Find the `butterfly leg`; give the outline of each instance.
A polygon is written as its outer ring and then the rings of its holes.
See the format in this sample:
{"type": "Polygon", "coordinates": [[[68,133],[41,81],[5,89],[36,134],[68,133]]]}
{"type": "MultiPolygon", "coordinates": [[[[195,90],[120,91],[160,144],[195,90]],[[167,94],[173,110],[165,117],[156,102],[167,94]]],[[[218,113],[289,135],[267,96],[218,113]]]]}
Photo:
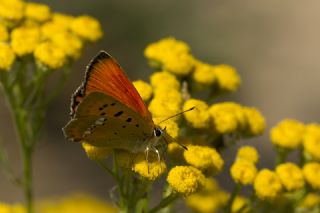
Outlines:
{"type": "Polygon", "coordinates": [[[148,175],[149,173],[149,169],[150,165],[149,160],[149,152],[150,148],[147,146],[145,149],[145,155],[148,169],[148,175]]]}

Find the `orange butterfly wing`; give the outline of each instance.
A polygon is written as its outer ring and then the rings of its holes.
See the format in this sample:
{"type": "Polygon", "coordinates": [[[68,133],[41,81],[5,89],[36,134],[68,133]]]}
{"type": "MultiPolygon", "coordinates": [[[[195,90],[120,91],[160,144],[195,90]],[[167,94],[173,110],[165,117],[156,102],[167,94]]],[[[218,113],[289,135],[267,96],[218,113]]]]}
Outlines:
{"type": "Polygon", "coordinates": [[[104,51],[100,51],[100,53],[95,57],[92,60],[87,67],[84,83],[80,86],[72,96],[71,111],[72,117],[75,113],[77,106],[81,101],[83,97],[93,92],[101,92],[112,97],[133,110],[142,116],[147,123],[153,125],[152,117],[141,97],[118,63],[109,54],[104,51]]]}

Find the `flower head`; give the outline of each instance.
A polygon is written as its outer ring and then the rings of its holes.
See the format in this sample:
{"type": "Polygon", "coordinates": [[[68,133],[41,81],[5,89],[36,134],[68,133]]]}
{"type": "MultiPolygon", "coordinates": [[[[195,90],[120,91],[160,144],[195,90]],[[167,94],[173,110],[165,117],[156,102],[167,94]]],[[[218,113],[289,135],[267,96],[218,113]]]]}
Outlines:
{"type": "Polygon", "coordinates": [[[151,44],[146,48],[144,53],[146,58],[148,58],[151,66],[153,66],[157,68],[161,68],[167,70],[172,73],[178,75],[186,75],[191,72],[194,65],[194,59],[190,53],[190,49],[187,44],[172,37],[164,38],[157,42],[151,44]]]}
{"type": "Polygon", "coordinates": [[[245,160],[254,164],[256,164],[257,163],[259,159],[259,155],[257,151],[254,147],[250,146],[243,146],[238,150],[236,158],[240,160],[245,160]]]}
{"type": "Polygon", "coordinates": [[[320,204],[320,196],[318,194],[314,193],[308,193],[300,204],[299,206],[305,208],[310,208],[314,207],[319,204],[320,204]]]}
{"type": "Polygon", "coordinates": [[[5,41],[7,41],[9,37],[8,31],[6,26],[2,23],[0,23],[0,42],[5,41]]]}
{"type": "Polygon", "coordinates": [[[11,44],[14,51],[18,56],[23,56],[29,54],[33,52],[40,41],[40,29],[37,27],[32,26],[34,27],[23,27],[15,28],[11,33],[11,44]]]}
{"type": "Polygon", "coordinates": [[[8,44],[0,42],[0,71],[3,70],[9,71],[11,68],[15,60],[15,55],[12,49],[8,44]]]}
{"type": "Polygon", "coordinates": [[[192,74],[192,79],[198,84],[206,87],[210,86],[214,84],[216,80],[216,75],[212,65],[204,63],[200,61],[196,61],[195,66],[195,68],[192,74]]]}
{"type": "Polygon", "coordinates": [[[152,94],[152,87],[147,83],[141,80],[136,80],[138,81],[134,81],[133,84],[139,93],[141,97],[144,100],[142,101],[147,101],[151,98],[152,94]]]}
{"type": "Polygon", "coordinates": [[[245,134],[248,135],[253,135],[253,136],[257,135],[261,135],[264,131],[266,127],[266,124],[265,119],[261,113],[255,108],[251,107],[243,107],[244,114],[246,118],[246,122],[247,124],[245,130],[245,134]]]}
{"type": "Polygon", "coordinates": [[[303,173],[306,181],[313,189],[319,190],[320,188],[320,163],[315,162],[311,162],[304,165],[303,169],[303,173]]]}
{"type": "Polygon", "coordinates": [[[282,191],[282,185],[280,180],[276,173],[271,171],[267,169],[262,169],[257,175],[254,182],[254,188],[257,196],[262,200],[269,200],[271,201],[278,197],[282,191]]]}
{"type": "Polygon", "coordinates": [[[220,155],[214,148],[202,146],[192,145],[188,145],[188,150],[184,152],[184,157],[187,163],[199,169],[205,173],[207,174],[211,174],[216,173],[221,171],[223,166],[224,162],[220,155]]]}
{"type": "Polygon", "coordinates": [[[210,119],[209,108],[207,104],[203,101],[195,99],[189,99],[184,103],[183,110],[187,110],[193,107],[195,107],[194,110],[184,113],[184,116],[187,121],[192,127],[197,128],[208,128],[210,123],[210,119]]]}
{"type": "Polygon", "coordinates": [[[205,183],[205,177],[201,172],[201,171],[191,166],[177,166],[170,170],[168,175],[167,180],[170,186],[176,191],[186,196],[190,195],[200,190],[201,190],[205,183]]]}
{"type": "Polygon", "coordinates": [[[232,205],[231,210],[232,213],[236,213],[239,212],[239,211],[244,213],[249,212],[249,200],[241,196],[236,196],[236,197],[232,205]],[[246,206],[248,207],[245,207],[246,206]]]}
{"type": "Polygon", "coordinates": [[[58,22],[50,21],[45,23],[40,27],[41,31],[41,35],[43,39],[50,39],[55,35],[61,33],[65,33],[67,32],[67,28],[63,27],[65,26],[61,24],[58,22]]]}
{"type": "Polygon", "coordinates": [[[66,53],[55,44],[51,42],[46,42],[39,44],[36,48],[34,52],[34,56],[39,63],[39,64],[49,68],[52,69],[56,69],[60,68],[64,66],[66,62],[66,53]]]}
{"type": "Polygon", "coordinates": [[[235,161],[230,170],[232,178],[236,181],[235,182],[239,183],[243,185],[247,185],[252,184],[256,176],[257,172],[256,166],[255,166],[253,162],[251,162],[244,160],[243,160],[240,159],[235,161]]]}
{"type": "Polygon", "coordinates": [[[241,106],[238,104],[230,102],[223,102],[225,103],[220,103],[212,105],[209,109],[210,114],[212,119],[214,129],[219,133],[224,134],[233,132],[245,126],[246,122],[246,120],[241,106]]]}
{"type": "Polygon", "coordinates": [[[101,38],[103,34],[100,24],[96,19],[92,17],[87,15],[83,15],[83,16],[76,17],[72,22],[70,27],[73,32],[82,38],[91,42],[97,41],[97,40],[101,38]]]}
{"type": "Polygon", "coordinates": [[[11,22],[17,22],[23,18],[24,8],[24,2],[20,0],[0,0],[0,17],[5,20],[11,22]]]}
{"type": "Polygon", "coordinates": [[[62,50],[66,53],[66,55],[72,58],[76,59],[80,57],[83,44],[80,38],[67,31],[63,31],[59,33],[55,33],[51,35],[51,41],[55,44],[62,50]]]}
{"type": "Polygon", "coordinates": [[[281,164],[276,167],[276,173],[280,179],[281,182],[284,187],[287,191],[291,191],[300,189],[304,187],[304,179],[303,174],[300,168],[296,165],[292,163],[288,162],[288,163],[281,164]]]}
{"type": "Polygon", "coordinates": [[[25,16],[30,19],[41,22],[43,22],[49,19],[51,14],[50,9],[47,5],[38,3],[34,3],[28,2],[25,6],[25,16]]]}
{"type": "Polygon", "coordinates": [[[176,77],[170,73],[166,71],[162,71],[160,72],[156,72],[152,74],[150,78],[151,86],[156,90],[164,88],[169,88],[173,90],[179,90],[180,88],[180,83],[176,77]]]}
{"type": "Polygon", "coordinates": [[[303,138],[303,144],[304,150],[314,158],[314,159],[319,160],[320,160],[320,125],[318,124],[310,124],[306,126],[306,130],[304,135],[303,138]]]}
{"type": "Polygon", "coordinates": [[[285,119],[279,123],[274,127],[271,129],[270,134],[271,140],[273,144],[283,148],[292,149],[297,148],[301,143],[305,129],[304,124],[298,121],[291,119],[285,119]]]}
{"type": "Polygon", "coordinates": [[[143,177],[149,180],[153,181],[162,175],[166,170],[166,165],[164,161],[158,161],[158,156],[154,153],[150,152],[148,156],[148,161],[147,163],[145,153],[140,153],[135,156],[134,155],[133,170],[134,171],[139,174],[143,177]]]}
{"type": "Polygon", "coordinates": [[[218,86],[221,90],[229,92],[233,92],[237,90],[240,84],[240,78],[235,69],[235,68],[229,65],[222,64],[220,65],[214,66],[214,70],[216,77],[218,85],[218,86]]]}
{"type": "Polygon", "coordinates": [[[64,28],[68,28],[70,27],[72,22],[74,19],[74,17],[72,16],[61,13],[53,13],[52,16],[52,20],[55,24],[56,23],[64,28]]]}
{"type": "Polygon", "coordinates": [[[44,213],[53,213],[57,212],[62,213],[73,213],[71,212],[84,213],[92,212],[99,213],[116,213],[117,211],[114,207],[103,200],[87,194],[81,193],[76,193],[78,194],[73,194],[59,199],[53,200],[55,199],[47,200],[43,201],[39,203],[39,212],[44,213]]]}
{"type": "Polygon", "coordinates": [[[106,147],[99,147],[93,146],[90,144],[83,141],[82,144],[82,146],[86,153],[89,159],[94,160],[103,160],[109,156],[114,151],[110,148],[106,147]]]}

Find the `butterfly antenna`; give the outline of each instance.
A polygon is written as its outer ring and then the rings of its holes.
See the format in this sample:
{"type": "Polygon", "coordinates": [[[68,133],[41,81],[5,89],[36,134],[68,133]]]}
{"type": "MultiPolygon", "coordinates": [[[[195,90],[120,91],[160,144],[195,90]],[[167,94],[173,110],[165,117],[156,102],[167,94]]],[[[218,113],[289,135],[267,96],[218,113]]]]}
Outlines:
{"type": "Polygon", "coordinates": [[[192,107],[188,109],[178,113],[167,118],[158,123],[158,125],[170,119],[178,116],[186,112],[187,112],[191,111],[195,109],[194,105],[193,107],[192,107]]]}

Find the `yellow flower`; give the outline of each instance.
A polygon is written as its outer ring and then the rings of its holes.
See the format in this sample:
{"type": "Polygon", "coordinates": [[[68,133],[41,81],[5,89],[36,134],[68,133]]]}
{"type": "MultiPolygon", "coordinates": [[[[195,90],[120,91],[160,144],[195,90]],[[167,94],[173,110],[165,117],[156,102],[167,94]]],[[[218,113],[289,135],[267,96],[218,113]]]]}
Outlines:
{"type": "MultiPolygon", "coordinates": [[[[160,125],[161,129],[165,129],[165,131],[169,136],[173,138],[177,138],[179,136],[179,132],[180,130],[178,125],[176,121],[172,119],[170,119],[160,123],[160,125]]],[[[155,124],[157,124],[163,120],[163,119],[158,118],[154,118],[153,120],[155,124]]],[[[170,142],[172,141],[167,141],[170,142]]]]}
{"type": "Polygon", "coordinates": [[[92,17],[87,15],[84,15],[82,16],[77,17],[72,21],[71,26],[71,30],[76,34],[82,38],[91,42],[93,42],[101,38],[103,34],[100,24],[96,19],[92,17]]]}
{"type": "Polygon", "coordinates": [[[138,81],[134,81],[133,84],[139,93],[144,102],[148,101],[151,98],[152,94],[152,87],[147,83],[141,80],[136,80],[138,81]]]}
{"type": "Polygon", "coordinates": [[[51,69],[58,69],[64,66],[66,62],[66,53],[55,44],[51,42],[46,42],[39,44],[36,48],[34,52],[34,56],[41,66],[42,64],[51,69]]]}
{"type": "Polygon", "coordinates": [[[276,167],[276,173],[280,179],[280,180],[282,183],[282,184],[287,191],[291,191],[300,189],[304,187],[304,179],[303,174],[300,168],[294,164],[289,162],[288,163],[284,163],[276,167]]]}
{"type": "Polygon", "coordinates": [[[103,200],[102,200],[90,195],[82,193],[76,193],[78,194],[74,194],[58,199],[54,200],[54,199],[43,201],[39,203],[39,212],[44,213],[74,213],[72,212],[83,213],[93,212],[96,213],[116,213],[118,212],[114,207],[103,200]]]}
{"type": "Polygon", "coordinates": [[[310,124],[306,126],[306,131],[303,137],[303,146],[305,151],[309,154],[316,160],[320,160],[320,125],[318,124],[310,124]]]}
{"type": "Polygon", "coordinates": [[[265,119],[261,113],[256,109],[251,107],[243,107],[245,117],[246,117],[247,124],[246,129],[245,131],[247,135],[261,135],[264,131],[266,127],[266,124],[265,119]]]}
{"type": "Polygon", "coordinates": [[[241,160],[245,160],[254,164],[256,164],[257,163],[259,159],[259,155],[257,151],[254,147],[250,146],[243,146],[238,150],[236,158],[241,160]]]}
{"type": "Polygon", "coordinates": [[[246,120],[241,106],[238,104],[230,102],[222,102],[224,103],[220,103],[212,105],[209,109],[210,114],[213,122],[213,126],[214,128],[218,133],[225,134],[237,131],[239,129],[245,126],[246,122],[246,120]]]}
{"type": "Polygon", "coordinates": [[[250,212],[249,211],[249,206],[248,206],[249,202],[248,199],[245,198],[241,196],[237,196],[233,202],[231,210],[232,213],[236,213],[239,212],[240,209],[242,213],[250,212]],[[246,205],[247,207],[245,207],[246,205]]]}
{"type": "MultiPolygon", "coordinates": [[[[152,114],[154,118],[164,119],[168,117],[176,114],[180,112],[181,112],[182,96],[180,92],[176,90],[172,90],[168,88],[167,90],[162,90],[162,92],[157,92],[157,90],[154,91],[154,97],[151,101],[148,107],[149,110],[152,114]]],[[[176,117],[172,119],[175,120],[179,119],[179,117],[176,117]]]]}
{"type": "Polygon", "coordinates": [[[311,208],[315,206],[320,204],[320,196],[318,194],[314,193],[308,193],[305,197],[304,199],[299,206],[302,207],[307,208],[311,208]]]}
{"type": "Polygon", "coordinates": [[[115,153],[116,161],[119,166],[126,169],[131,169],[135,172],[139,174],[141,176],[151,181],[153,181],[162,175],[166,170],[166,165],[164,161],[162,159],[159,163],[157,154],[151,151],[149,152],[148,161],[147,163],[146,158],[146,156],[144,152],[138,153],[132,153],[127,151],[121,150],[116,150],[115,153]]]}
{"type": "Polygon", "coordinates": [[[297,148],[301,143],[302,139],[305,129],[304,124],[298,121],[291,119],[285,119],[279,123],[274,127],[271,129],[270,134],[271,140],[273,144],[283,148],[292,149],[297,148]]]}
{"type": "Polygon", "coordinates": [[[66,55],[72,58],[76,59],[80,57],[82,48],[83,46],[81,39],[73,34],[69,32],[65,31],[64,32],[56,33],[51,36],[51,41],[55,44],[66,53],[66,55]]]}
{"type": "Polygon", "coordinates": [[[15,60],[15,55],[12,49],[8,44],[0,42],[0,71],[3,70],[9,71],[11,68],[15,60]]]}
{"type": "Polygon", "coordinates": [[[172,188],[179,193],[180,193],[186,196],[190,195],[200,190],[201,190],[204,185],[205,181],[205,177],[201,172],[201,171],[191,166],[176,166],[170,170],[167,179],[167,181],[172,188]]]}
{"type": "Polygon", "coordinates": [[[176,77],[168,72],[166,71],[162,71],[160,72],[156,72],[151,75],[150,80],[152,86],[155,90],[163,88],[169,88],[173,90],[180,90],[180,84],[176,77]]]}
{"type": "Polygon", "coordinates": [[[58,22],[49,21],[51,22],[49,22],[44,23],[41,27],[41,32],[42,36],[44,39],[48,39],[52,38],[53,35],[61,33],[66,33],[67,29],[64,25],[58,22]]]}
{"type": "Polygon", "coordinates": [[[202,146],[192,145],[188,145],[188,150],[184,152],[184,157],[187,163],[201,170],[206,174],[210,175],[214,173],[220,172],[222,169],[224,162],[220,155],[214,148],[202,146]]]}
{"type": "Polygon", "coordinates": [[[212,65],[204,63],[200,61],[196,61],[195,68],[192,74],[192,79],[197,83],[204,86],[210,86],[214,84],[216,80],[216,75],[212,65]]]}
{"type": "Polygon", "coordinates": [[[103,160],[109,156],[114,151],[110,148],[106,147],[96,147],[89,144],[84,141],[82,142],[82,146],[86,153],[89,159],[90,158],[92,160],[103,160]]]}
{"type": "Polygon", "coordinates": [[[23,56],[27,54],[31,54],[39,43],[40,41],[40,31],[38,27],[20,27],[14,29],[11,34],[11,44],[14,51],[18,56],[23,56]]]}
{"type": "Polygon", "coordinates": [[[313,189],[319,190],[320,188],[320,163],[315,162],[311,162],[304,165],[303,169],[303,173],[306,181],[313,189]]]}
{"type": "Polygon", "coordinates": [[[0,0],[0,17],[11,22],[16,22],[22,19],[24,11],[24,2],[19,0],[0,0]]]}
{"type": "Polygon", "coordinates": [[[4,203],[0,203],[0,212],[3,213],[12,213],[11,208],[12,207],[8,204],[4,203]]]}
{"type": "Polygon", "coordinates": [[[25,12],[25,16],[30,19],[37,20],[35,21],[43,22],[49,19],[51,14],[50,9],[47,5],[38,3],[26,3],[25,12]]]}
{"type": "Polygon", "coordinates": [[[225,192],[220,189],[216,181],[213,179],[206,178],[204,186],[202,190],[187,197],[186,199],[186,203],[188,207],[189,207],[196,212],[201,213],[211,213],[215,212],[220,208],[224,206],[228,199],[229,195],[225,192]]]}
{"type": "Polygon", "coordinates": [[[185,118],[192,127],[197,128],[208,128],[210,123],[210,119],[209,108],[207,104],[203,101],[195,99],[189,99],[184,103],[183,110],[187,110],[191,108],[191,107],[195,107],[195,109],[191,111],[184,113],[184,116],[185,118]]]}
{"type": "Polygon", "coordinates": [[[257,175],[254,182],[254,187],[256,194],[257,195],[259,199],[264,200],[271,200],[271,201],[278,197],[282,191],[282,185],[280,180],[276,173],[271,171],[267,169],[262,169],[257,175]]]}
{"type": "Polygon", "coordinates": [[[7,41],[9,37],[8,31],[5,25],[1,23],[0,24],[0,42],[5,41],[7,41]]]}
{"type": "Polygon", "coordinates": [[[194,65],[194,59],[190,53],[189,54],[190,50],[187,44],[172,37],[168,37],[160,40],[160,41],[148,45],[144,52],[146,58],[148,58],[150,62],[150,65],[157,68],[161,67],[175,74],[180,75],[186,75],[191,72],[194,65]]]}
{"type": "Polygon", "coordinates": [[[239,183],[243,185],[247,185],[252,184],[256,176],[257,172],[257,170],[253,162],[246,161],[246,160],[239,159],[235,161],[235,162],[231,167],[230,171],[232,177],[236,183],[239,183]]]}
{"type": "Polygon", "coordinates": [[[235,68],[229,65],[222,64],[220,65],[214,66],[214,70],[219,88],[222,90],[229,92],[233,92],[237,90],[240,84],[240,78],[235,69],[235,68]]]}
{"type": "Polygon", "coordinates": [[[70,27],[72,22],[74,19],[74,17],[72,16],[61,13],[53,13],[52,16],[52,20],[55,24],[56,23],[64,28],[68,28],[70,27]]]}
{"type": "Polygon", "coordinates": [[[155,153],[151,152],[149,152],[148,161],[147,163],[145,153],[140,153],[135,156],[134,155],[133,171],[134,171],[139,174],[143,177],[151,181],[153,181],[162,175],[166,170],[166,165],[164,161],[162,159],[159,163],[158,158],[158,157],[155,153]]]}

